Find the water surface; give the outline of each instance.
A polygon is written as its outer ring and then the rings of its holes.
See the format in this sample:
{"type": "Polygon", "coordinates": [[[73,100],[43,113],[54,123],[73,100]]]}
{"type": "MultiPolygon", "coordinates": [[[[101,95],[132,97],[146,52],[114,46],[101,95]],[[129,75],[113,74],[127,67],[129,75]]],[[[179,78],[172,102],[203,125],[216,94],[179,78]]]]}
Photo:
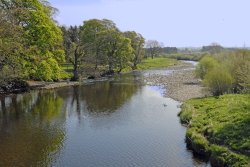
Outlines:
{"type": "MultiPolygon", "coordinates": [[[[184,141],[186,128],[181,125],[177,116],[179,103],[171,99],[162,97],[163,91],[160,87],[145,85],[140,73],[137,72],[132,74],[101,82],[92,82],[82,86],[62,88],[54,90],[36,91],[19,95],[3,98],[0,107],[0,166],[46,166],[67,167],[71,166],[75,167],[79,166],[96,167],[160,167],[164,166],[175,167],[210,166],[193,157],[192,152],[188,151],[184,141]]],[[[166,71],[159,71],[162,73],[169,73],[166,71]]],[[[144,72],[143,75],[149,75],[144,72]]]]}

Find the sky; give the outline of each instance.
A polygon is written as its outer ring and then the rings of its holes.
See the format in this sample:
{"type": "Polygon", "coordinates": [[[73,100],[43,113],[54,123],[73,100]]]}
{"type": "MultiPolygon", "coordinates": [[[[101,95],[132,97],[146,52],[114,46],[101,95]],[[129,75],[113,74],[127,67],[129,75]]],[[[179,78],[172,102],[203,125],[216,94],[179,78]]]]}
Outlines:
{"type": "Polygon", "coordinates": [[[135,31],[143,35],[148,40],[156,40],[164,43],[165,46],[188,47],[200,47],[204,45],[208,45],[215,42],[227,47],[237,47],[250,46],[250,0],[49,0],[52,6],[60,10],[56,17],[56,19],[60,25],[82,25],[84,20],[94,19],[92,18],[101,19],[106,18],[114,21],[119,29],[122,31],[135,31]]]}

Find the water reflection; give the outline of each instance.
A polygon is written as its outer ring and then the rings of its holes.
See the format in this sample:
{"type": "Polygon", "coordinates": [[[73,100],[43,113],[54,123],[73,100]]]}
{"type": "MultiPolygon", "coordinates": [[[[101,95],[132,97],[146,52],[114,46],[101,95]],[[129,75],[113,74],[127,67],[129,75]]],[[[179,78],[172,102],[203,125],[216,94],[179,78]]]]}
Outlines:
{"type": "Polygon", "coordinates": [[[109,112],[107,113],[113,112],[118,108],[122,106],[128,99],[130,99],[133,94],[137,91],[139,87],[137,84],[127,83],[118,83],[110,81],[102,83],[101,84],[97,83],[84,87],[80,87],[79,89],[80,97],[85,101],[87,108],[89,112],[109,112]]]}
{"type": "Polygon", "coordinates": [[[145,86],[142,81],[141,75],[147,75],[148,72],[141,73],[136,72],[130,75],[118,76],[114,79],[101,82],[93,82],[83,86],[69,87],[46,91],[35,91],[21,95],[8,97],[1,99],[0,108],[0,166],[86,166],[90,167],[103,166],[120,166],[118,167],[132,166],[207,166],[207,164],[199,163],[194,159],[192,159],[192,154],[186,150],[184,141],[186,129],[179,124],[179,119],[177,116],[179,103],[173,100],[162,97],[162,91],[159,87],[145,86]]]}
{"type": "Polygon", "coordinates": [[[61,110],[63,100],[52,91],[45,92],[35,92],[22,95],[18,95],[3,99],[1,99],[0,124],[0,166],[48,166],[54,160],[56,155],[60,150],[64,137],[64,129],[63,124],[65,120],[64,110],[61,110]]]}

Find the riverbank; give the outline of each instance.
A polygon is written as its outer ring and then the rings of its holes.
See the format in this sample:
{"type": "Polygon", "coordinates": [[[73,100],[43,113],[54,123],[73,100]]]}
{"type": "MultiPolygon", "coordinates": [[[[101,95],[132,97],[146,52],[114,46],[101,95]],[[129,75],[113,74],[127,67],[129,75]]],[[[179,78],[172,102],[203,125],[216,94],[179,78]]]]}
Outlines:
{"type": "Polygon", "coordinates": [[[174,66],[171,66],[165,69],[171,72],[169,75],[160,75],[156,74],[150,75],[145,77],[146,82],[150,85],[157,85],[163,87],[165,90],[164,96],[172,98],[178,101],[183,102],[189,99],[193,98],[197,98],[207,96],[209,95],[208,91],[203,87],[200,80],[194,77],[193,72],[194,74],[194,68],[195,68],[193,64],[185,62],[181,62],[174,66]]]}
{"type": "Polygon", "coordinates": [[[26,92],[30,90],[34,90],[49,89],[53,89],[62,87],[71,86],[80,85],[80,82],[64,81],[54,82],[36,81],[27,81],[20,80],[16,81],[10,81],[3,85],[1,85],[0,92],[0,96],[4,96],[12,94],[16,94],[26,92]]]}
{"type": "Polygon", "coordinates": [[[186,135],[188,147],[192,149],[196,153],[206,157],[210,160],[212,167],[249,167],[250,165],[250,100],[249,102],[250,96],[249,94],[242,95],[238,94],[230,95],[231,94],[217,97],[211,97],[199,99],[193,99],[189,100],[182,105],[182,110],[179,115],[182,123],[186,124],[188,128],[186,135]]]}
{"type": "Polygon", "coordinates": [[[27,81],[27,83],[29,87],[31,90],[36,89],[52,89],[62,87],[71,86],[80,85],[80,83],[79,82],[65,81],[55,82],[51,82],[35,81],[27,81]]]}
{"type": "MultiPolygon", "coordinates": [[[[41,89],[52,89],[61,87],[70,86],[80,85],[80,82],[64,81],[53,82],[39,81],[31,81],[17,80],[13,80],[0,85],[0,95],[3,96],[10,94],[15,94],[30,91],[28,90],[41,89]]],[[[152,58],[145,59],[139,64],[138,65],[138,70],[142,70],[156,68],[163,68],[171,66],[178,64],[178,62],[174,59],[158,57],[157,58],[151,59],[152,58]]],[[[72,65],[66,65],[65,67],[64,65],[64,70],[70,74],[73,72],[68,72],[72,70],[72,65]]],[[[133,71],[131,71],[132,69],[130,68],[128,69],[124,69],[123,73],[128,73],[133,71]]],[[[87,78],[81,80],[83,83],[88,81],[87,78]]],[[[95,80],[100,80],[100,78],[96,78],[95,80]]]]}

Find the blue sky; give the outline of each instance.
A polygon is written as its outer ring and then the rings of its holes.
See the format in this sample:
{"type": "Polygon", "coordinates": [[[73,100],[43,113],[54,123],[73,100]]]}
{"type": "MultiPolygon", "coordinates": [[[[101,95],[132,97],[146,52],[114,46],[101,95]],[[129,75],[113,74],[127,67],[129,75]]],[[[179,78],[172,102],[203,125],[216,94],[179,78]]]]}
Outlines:
{"type": "Polygon", "coordinates": [[[224,46],[233,47],[242,47],[244,44],[250,46],[250,0],[49,0],[53,6],[59,9],[59,12],[56,18],[61,25],[81,25],[84,20],[95,18],[99,19],[106,18],[114,21],[120,29],[121,31],[134,30],[142,34],[147,39],[154,39],[164,43],[167,46],[187,47],[190,46],[198,47],[204,45],[208,45],[213,42],[216,42],[224,46]]]}

